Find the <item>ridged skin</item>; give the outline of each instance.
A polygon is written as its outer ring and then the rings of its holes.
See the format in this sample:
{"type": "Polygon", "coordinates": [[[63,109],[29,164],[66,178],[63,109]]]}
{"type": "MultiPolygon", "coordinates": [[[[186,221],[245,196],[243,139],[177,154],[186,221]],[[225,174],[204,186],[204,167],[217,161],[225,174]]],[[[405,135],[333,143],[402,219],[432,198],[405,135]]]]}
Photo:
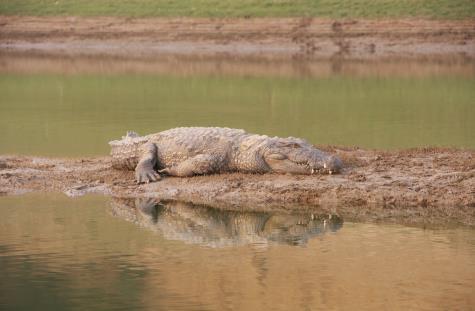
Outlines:
{"type": "Polygon", "coordinates": [[[264,135],[250,134],[238,129],[211,127],[183,127],[169,130],[141,137],[134,133],[130,134],[122,139],[110,142],[113,161],[113,167],[121,169],[134,169],[143,165],[139,162],[145,157],[152,158],[152,163],[154,168],[176,176],[187,176],[235,171],[257,173],[273,172],[304,174],[310,174],[318,170],[322,170],[326,163],[333,166],[329,168],[336,172],[341,168],[341,162],[336,158],[330,156],[315,148],[304,140],[291,137],[287,138],[269,137],[264,135]]]}

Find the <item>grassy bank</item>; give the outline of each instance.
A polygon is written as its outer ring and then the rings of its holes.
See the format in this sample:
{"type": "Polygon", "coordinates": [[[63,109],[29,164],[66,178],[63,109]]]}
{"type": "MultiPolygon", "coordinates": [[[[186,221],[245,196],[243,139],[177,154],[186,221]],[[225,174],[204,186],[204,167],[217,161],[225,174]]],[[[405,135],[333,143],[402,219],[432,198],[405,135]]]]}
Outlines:
{"type": "Polygon", "coordinates": [[[228,0],[183,0],[177,1],[163,0],[25,0],[0,0],[0,15],[23,15],[42,16],[65,15],[92,16],[120,16],[143,17],[176,17],[180,16],[199,17],[285,17],[302,16],[340,18],[399,18],[418,17],[436,19],[467,19],[475,17],[475,1],[471,0],[333,0],[246,0],[242,1],[228,0]]]}

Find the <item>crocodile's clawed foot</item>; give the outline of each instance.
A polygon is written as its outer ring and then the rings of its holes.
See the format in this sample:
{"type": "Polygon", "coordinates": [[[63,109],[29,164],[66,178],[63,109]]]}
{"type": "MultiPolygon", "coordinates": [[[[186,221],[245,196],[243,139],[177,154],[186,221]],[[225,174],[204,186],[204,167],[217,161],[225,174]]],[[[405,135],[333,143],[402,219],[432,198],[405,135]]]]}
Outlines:
{"type": "Polygon", "coordinates": [[[153,182],[157,181],[161,179],[160,175],[157,172],[153,171],[140,171],[136,172],[136,178],[137,184],[153,182]]]}

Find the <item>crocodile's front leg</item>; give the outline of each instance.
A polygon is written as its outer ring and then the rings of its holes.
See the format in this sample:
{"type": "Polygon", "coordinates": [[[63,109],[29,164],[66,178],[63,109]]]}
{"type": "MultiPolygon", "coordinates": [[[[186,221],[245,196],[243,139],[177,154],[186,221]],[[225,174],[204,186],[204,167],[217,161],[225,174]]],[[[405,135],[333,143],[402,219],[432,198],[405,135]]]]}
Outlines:
{"type": "Polygon", "coordinates": [[[148,143],[144,145],[142,155],[135,169],[135,174],[137,183],[150,182],[157,181],[161,179],[159,174],[154,170],[157,160],[157,146],[152,143],[148,143]]]}
{"type": "Polygon", "coordinates": [[[198,175],[211,174],[224,171],[225,169],[225,157],[221,155],[217,154],[210,155],[208,154],[200,154],[186,160],[178,164],[178,165],[166,168],[159,171],[160,173],[164,173],[172,176],[185,177],[189,177],[194,175],[198,175]]]}

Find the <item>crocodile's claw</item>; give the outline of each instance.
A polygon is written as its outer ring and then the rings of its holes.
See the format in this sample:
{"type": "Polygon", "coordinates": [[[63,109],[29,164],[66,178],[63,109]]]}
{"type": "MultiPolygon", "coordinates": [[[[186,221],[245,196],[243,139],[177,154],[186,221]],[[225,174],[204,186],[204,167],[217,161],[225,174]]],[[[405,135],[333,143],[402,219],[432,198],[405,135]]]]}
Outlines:
{"type": "Polygon", "coordinates": [[[145,183],[153,182],[157,181],[161,179],[160,175],[156,172],[152,170],[136,170],[136,174],[135,172],[136,177],[136,181],[138,184],[145,183]]]}

